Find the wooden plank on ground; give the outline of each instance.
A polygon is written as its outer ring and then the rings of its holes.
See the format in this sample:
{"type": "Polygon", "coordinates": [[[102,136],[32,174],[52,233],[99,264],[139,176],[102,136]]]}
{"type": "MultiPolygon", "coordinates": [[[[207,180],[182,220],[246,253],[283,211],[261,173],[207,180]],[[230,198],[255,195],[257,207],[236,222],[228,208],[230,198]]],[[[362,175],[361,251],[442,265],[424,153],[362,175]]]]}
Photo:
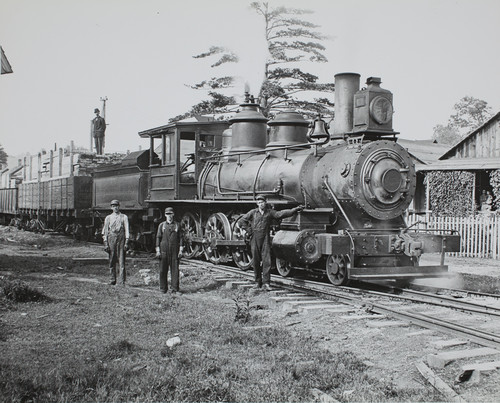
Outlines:
{"type": "Polygon", "coordinates": [[[446,400],[452,402],[463,403],[467,402],[460,396],[450,387],[441,379],[428,367],[421,361],[416,363],[417,369],[428,382],[441,393],[445,396],[446,400]]]}

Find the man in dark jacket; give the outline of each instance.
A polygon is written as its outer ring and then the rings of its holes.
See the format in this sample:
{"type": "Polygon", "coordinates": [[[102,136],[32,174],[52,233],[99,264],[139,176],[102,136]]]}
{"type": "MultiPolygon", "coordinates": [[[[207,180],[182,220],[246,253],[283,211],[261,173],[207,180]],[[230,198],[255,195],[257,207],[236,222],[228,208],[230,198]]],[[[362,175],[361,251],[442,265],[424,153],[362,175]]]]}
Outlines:
{"type": "Polygon", "coordinates": [[[256,283],[255,288],[261,288],[263,284],[265,290],[270,290],[271,249],[270,228],[273,219],[280,219],[290,217],[303,209],[303,206],[299,206],[292,209],[277,211],[268,207],[266,198],[260,194],[256,199],[257,204],[257,208],[251,210],[243,216],[240,222],[240,226],[245,229],[250,237],[250,243],[253,260],[254,278],[256,283]]]}
{"type": "Polygon", "coordinates": [[[166,220],[159,225],[156,238],[156,256],[160,258],[160,291],[166,293],[168,289],[168,270],[171,269],[171,288],[174,293],[179,291],[179,263],[178,259],[182,256],[183,248],[182,244],[183,242],[179,223],[174,220],[174,209],[168,206],[165,210],[166,220]]]}
{"type": "Polygon", "coordinates": [[[92,121],[92,132],[94,139],[95,147],[97,155],[102,155],[104,148],[104,139],[106,127],[106,123],[104,118],[100,116],[100,111],[96,108],[93,112],[97,115],[92,121]]]}

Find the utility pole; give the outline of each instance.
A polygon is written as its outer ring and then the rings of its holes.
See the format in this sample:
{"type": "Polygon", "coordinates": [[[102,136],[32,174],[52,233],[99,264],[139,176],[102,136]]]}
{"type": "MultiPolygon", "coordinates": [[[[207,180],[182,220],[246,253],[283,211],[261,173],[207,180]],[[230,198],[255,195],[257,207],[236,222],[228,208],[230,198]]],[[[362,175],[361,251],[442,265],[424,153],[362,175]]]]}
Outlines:
{"type": "Polygon", "coordinates": [[[103,96],[105,97],[100,97],[100,101],[104,102],[103,103],[102,110],[102,115],[105,120],[106,120],[106,101],[108,100],[107,96],[103,96]]]}
{"type": "MultiPolygon", "coordinates": [[[[108,100],[107,96],[103,96],[105,97],[100,97],[100,101],[101,100],[103,104],[102,109],[103,109],[102,114],[102,118],[103,116],[105,123],[106,121],[106,101],[108,100]]],[[[105,143],[105,136],[103,136],[102,141],[102,148],[104,151],[105,143]]],[[[108,124],[106,122],[105,124],[106,128],[108,124]]]]}

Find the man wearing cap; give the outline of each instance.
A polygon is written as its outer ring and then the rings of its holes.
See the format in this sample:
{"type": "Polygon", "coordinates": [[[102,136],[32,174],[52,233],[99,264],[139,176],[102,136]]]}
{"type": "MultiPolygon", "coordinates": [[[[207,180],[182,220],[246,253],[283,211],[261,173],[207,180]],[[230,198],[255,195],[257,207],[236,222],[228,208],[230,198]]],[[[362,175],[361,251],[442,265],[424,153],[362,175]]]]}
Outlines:
{"type": "Polygon", "coordinates": [[[277,211],[268,207],[266,198],[262,195],[256,197],[257,208],[251,210],[242,217],[240,222],[240,226],[247,231],[247,234],[250,238],[251,251],[253,259],[254,279],[256,283],[255,288],[261,288],[263,284],[265,290],[270,290],[271,249],[270,228],[273,219],[280,219],[292,216],[299,211],[303,210],[303,206],[299,206],[292,209],[277,211]]]}
{"type": "Polygon", "coordinates": [[[117,262],[119,266],[119,283],[124,285],[126,280],[125,263],[125,251],[128,250],[129,232],[129,224],[127,215],[120,212],[120,205],[118,200],[112,200],[110,204],[113,212],[105,218],[104,225],[102,231],[103,241],[106,251],[109,255],[110,281],[110,285],[115,285],[117,280],[116,266],[117,262]]]}
{"type": "Polygon", "coordinates": [[[174,211],[172,207],[166,207],[165,212],[166,220],[159,225],[156,238],[156,256],[160,258],[160,291],[164,293],[168,292],[168,270],[171,269],[171,286],[172,292],[179,292],[179,263],[178,259],[182,256],[183,250],[183,240],[178,222],[174,221],[174,211]]]}
{"type": "Polygon", "coordinates": [[[96,116],[92,121],[92,134],[94,138],[94,142],[97,155],[103,155],[104,143],[104,138],[106,127],[105,119],[100,116],[100,111],[96,108],[94,112],[96,116]]]}

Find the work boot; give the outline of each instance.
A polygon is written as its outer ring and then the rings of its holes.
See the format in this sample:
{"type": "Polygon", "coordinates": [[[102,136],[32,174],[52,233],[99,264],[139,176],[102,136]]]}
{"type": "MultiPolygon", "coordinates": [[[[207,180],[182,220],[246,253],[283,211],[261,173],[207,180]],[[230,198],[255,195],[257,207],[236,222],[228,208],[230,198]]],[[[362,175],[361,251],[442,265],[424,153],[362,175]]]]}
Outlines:
{"type": "Polygon", "coordinates": [[[272,289],[270,285],[271,284],[264,284],[263,288],[265,292],[266,291],[272,291],[272,289]]]}

